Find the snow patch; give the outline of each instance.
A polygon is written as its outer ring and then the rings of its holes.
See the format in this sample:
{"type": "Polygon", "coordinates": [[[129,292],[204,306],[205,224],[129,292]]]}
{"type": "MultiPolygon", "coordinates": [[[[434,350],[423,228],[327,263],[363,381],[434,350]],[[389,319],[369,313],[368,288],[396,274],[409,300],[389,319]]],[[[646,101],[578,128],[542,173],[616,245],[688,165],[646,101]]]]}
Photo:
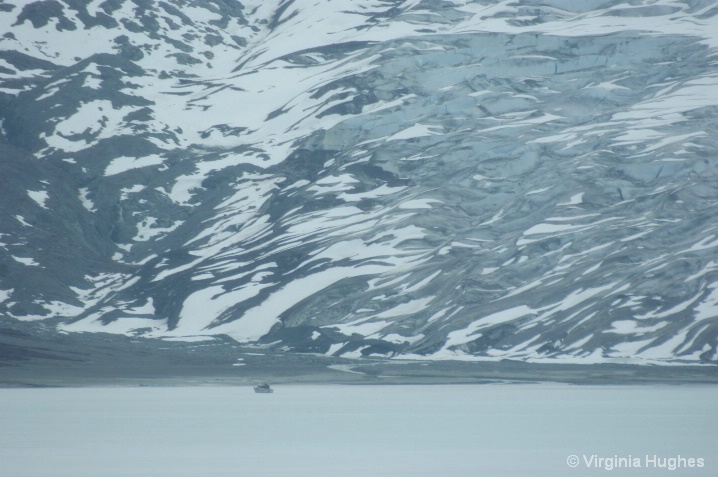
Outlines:
{"type": "Polygon", "coordinates": [[[89,192],[90,194],[89,188],[79,188],[79,198],[83,207],[87,210],[91,212],[96,212],[95,204],[89,197],[89,192]]]}
{"type": "Polygon", "coordinates": [[[9,289],[7,290],[0,290],[0,304],[10,299],[11,296],[14,291],[14,289],[9,289]]]}
{"type": "Polygon", "coordinates": [[[29,266],[40,266],[40,264],[33,259],[32,258],[24,257],[19,257],[12,255],[10,256],[16,261],[24,265],[29,266]]]}
{"type": "Polygon", "coordinates": [[[416,124],[406,129],[396,133],[386,138],[386,142],[398,140],[404,140],[441,134],[442,133],[436,130],[443,130],[443,127],[439,126],[424,125],[416,122],[416,124]]]}
{"type": "Polygon", "coordinates": [[[48,200],[49,196],[47,191],[34,191],[28,190],[27,192],[30,198],[34,201],[41,207],[47,209],[46,202],[48,200]]]}
{"type": "Polygon", "coordinates": [[[160,155],[155,154],[139,157],[131,157],[123,156],[114,158],[106,168],[104,174],[106,176],[110,176],[115,175],[135,169],[147,167],[155,165],[161,165],[164,160],[160,155]]]}

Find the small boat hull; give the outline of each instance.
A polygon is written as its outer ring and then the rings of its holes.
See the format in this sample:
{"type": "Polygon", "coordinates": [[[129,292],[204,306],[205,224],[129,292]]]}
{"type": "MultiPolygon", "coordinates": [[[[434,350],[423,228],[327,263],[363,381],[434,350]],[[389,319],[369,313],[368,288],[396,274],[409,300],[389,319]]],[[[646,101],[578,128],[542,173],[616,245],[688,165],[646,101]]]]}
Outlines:
{"type": "Polygon", "coordinates": [[[256,393],[272,393],[275,391],[267,384],[262,384],[254,387],[255,394],[256,393]]]}

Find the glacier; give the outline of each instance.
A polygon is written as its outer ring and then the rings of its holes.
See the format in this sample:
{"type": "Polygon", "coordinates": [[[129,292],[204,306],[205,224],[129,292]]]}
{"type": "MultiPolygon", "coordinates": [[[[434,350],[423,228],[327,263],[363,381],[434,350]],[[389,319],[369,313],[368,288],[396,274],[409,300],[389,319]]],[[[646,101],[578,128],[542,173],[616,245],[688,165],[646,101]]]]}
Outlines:
{"type": "Polygon", "coordinates": [[[176,340],[227,335],[240,343],[341,357],[372,357],[420,360],[515,360],[564,363],[713,364],[718,363],[718,59],[718,7],[709,0],[595,1],[333,0],[213,1],[213,0],[0,2],[0,121],[0,320],[43,321],[60,333],[105,332],[176,340]]]}

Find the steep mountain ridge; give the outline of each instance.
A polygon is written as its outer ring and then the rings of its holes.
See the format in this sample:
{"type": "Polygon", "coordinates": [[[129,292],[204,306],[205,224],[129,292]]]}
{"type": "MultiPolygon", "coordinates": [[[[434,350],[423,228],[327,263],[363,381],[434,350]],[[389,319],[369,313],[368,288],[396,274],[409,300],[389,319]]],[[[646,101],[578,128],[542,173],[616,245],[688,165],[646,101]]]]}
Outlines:
{"type": "Polygon", "coordinates": [[[718,359],[717,171],[716,156],[718,11],[710,1],[595,2],[333,1],[238,2],[201,0],[76,2],[49,0],[22,5],[0,2],[0,23],[7,32],[0,41],[3,192],[0,196],[0,316],[21,320],[48,319],[64,332],[101,331],[171,338],[226,334],[237,340],[344,357],[387,356],[422,359],[522,359],[531,361],[714,362],[718,359]]]}

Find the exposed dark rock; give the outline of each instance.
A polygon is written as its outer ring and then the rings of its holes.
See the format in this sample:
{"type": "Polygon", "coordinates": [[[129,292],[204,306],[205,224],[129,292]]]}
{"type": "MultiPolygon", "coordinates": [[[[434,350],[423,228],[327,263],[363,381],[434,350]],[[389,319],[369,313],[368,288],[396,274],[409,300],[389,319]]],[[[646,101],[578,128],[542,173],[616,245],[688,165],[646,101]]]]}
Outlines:
{"type": "MultiPolygon", "coordinates": [[[[616,2],[504,2],[483,10],[449,1],[389,2],[336,9],[284,0],[272,11],[226,0],[107,0],[93,7],[80,0],[0,3],[0,20],[7,29],[0,40],[0,319],[36,319],[67,332],[106,329],[133,336],[219,335],[277,350],[370,358],[418,355],[427,358],[715,363],[718,358],[716,241],[718,104],[715,99],[715,33],[707,27],[718,11],[704,3],[624,6],[616,2]],[[635,16],[655,22],[631,24],[635,16]],[[332,16],[313,28],[317,16],[332,16]]],[[[8,341],[7,357],[27,354],[8,341]]]]}

